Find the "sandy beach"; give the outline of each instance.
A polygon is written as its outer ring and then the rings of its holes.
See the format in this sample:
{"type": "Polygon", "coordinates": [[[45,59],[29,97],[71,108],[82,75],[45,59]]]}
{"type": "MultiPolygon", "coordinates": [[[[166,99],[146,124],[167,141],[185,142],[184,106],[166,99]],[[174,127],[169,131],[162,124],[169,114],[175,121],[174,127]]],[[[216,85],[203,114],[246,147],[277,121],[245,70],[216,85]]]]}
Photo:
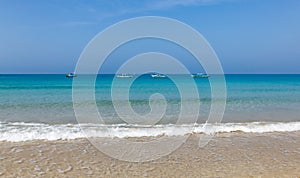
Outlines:
{"type": "Polygon", "coordinates": [[[108,0],[64,0],[46,1],[2,0],[0,7],[0,178],[159,178],[300,178],[300,0],[138,0],[134,1],[108,0]]]}
{"type": "Polygon", "coordinates": [[[0,143],[1,152],[0,161],[0,175],[3,177],[102,177],[300,177],[300,132],[283,132],[265,133],[261,134],[257,133],[244,133],[236,132],[234,133],[223,133],[216,135],[204,148],[198,148],[198,139],[201,135],[192,135],[184,145],[169,155],[156,160],[140,163],[134,163],[121,161],[111,158],[99,151],[85,139],[50,141],[4,142],[0,143]]]}

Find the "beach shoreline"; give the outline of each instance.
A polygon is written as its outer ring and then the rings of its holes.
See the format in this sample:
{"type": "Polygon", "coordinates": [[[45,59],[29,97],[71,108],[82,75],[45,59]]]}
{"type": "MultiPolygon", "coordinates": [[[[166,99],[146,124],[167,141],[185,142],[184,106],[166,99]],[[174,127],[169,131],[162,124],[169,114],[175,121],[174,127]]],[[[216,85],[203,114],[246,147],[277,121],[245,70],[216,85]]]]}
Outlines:
{"type": "Polygon", "coordinates": [[[218,133],[205,147],[199,148],[198,146],[200,134],[193,134],[189,138],[181,147],[172,153],[159,159],[146,162],[136,163],[128,162],[117,160],[106,155],[98,150],[86,139],[62,140],[52,141],[40,140],[20,142],[0,142],[1,153],[0,162],[0,176],[7,177],[15,177],[19,176],[26,177],[40,176],[47,177],[150,177],[260,177],[300,177],[300,131],[294,132],[247,133],[242,132],[224,133],[218,133]]]}

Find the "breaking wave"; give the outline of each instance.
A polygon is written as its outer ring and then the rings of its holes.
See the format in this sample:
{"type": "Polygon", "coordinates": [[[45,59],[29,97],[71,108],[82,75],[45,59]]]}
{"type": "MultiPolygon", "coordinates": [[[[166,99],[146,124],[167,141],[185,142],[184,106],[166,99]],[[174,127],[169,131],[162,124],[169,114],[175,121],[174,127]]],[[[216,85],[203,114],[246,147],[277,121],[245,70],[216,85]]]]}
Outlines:
{"type": "Polygon", "coordinates": [[[237,123],[202,124],[176,125],[171,124],[165,125],[136,125],[120,124],[110,125],[88,124],[81,124],[80,126],[77,124],[49,124],[37,123],[9,122],[11,123],[0,122],[0,141],[17,142],[35,140],[66,140],[89,137],[106,137],[111,138],[115,137],[119,138],[136,137],[152,137],[164,135],[169,136],[177,136],[196,133],[205,134],[237,132],[256,133],[279,132],[287,132],[300,131],[300,122],[259,122],[237,123]],[[82,131],[83,128],[85,132],[82,131]]]}

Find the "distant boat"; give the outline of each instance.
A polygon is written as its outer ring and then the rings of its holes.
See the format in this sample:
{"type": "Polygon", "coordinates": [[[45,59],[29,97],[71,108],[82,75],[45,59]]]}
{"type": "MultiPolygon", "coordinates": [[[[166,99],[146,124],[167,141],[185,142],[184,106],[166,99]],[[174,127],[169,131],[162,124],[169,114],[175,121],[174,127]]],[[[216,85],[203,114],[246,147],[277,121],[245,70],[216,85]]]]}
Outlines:
{"type": "Polygon", "coordinates": [[[206,74],[200,73],[196,73],[198,74],[192,74],[191,77],[196,78],[209,78],[210,76],[206,74]]]}
{"type": "Polygon", "coordinates": [[[166,76],[162,74],[151,74],[151,77],[154,78],[166,78],[166,76]]]}
{"type": "Polygon", "coordinates": [[[115,77],[120,78],[133,78],[133,75],[127,74],[119,74],[115,77]]]}
{"type": "Polygon", "coordinates": [[[73,78],[78,76],[73,73],[69,73],[67,74],[66,75],[67,78],[73,78]]]}

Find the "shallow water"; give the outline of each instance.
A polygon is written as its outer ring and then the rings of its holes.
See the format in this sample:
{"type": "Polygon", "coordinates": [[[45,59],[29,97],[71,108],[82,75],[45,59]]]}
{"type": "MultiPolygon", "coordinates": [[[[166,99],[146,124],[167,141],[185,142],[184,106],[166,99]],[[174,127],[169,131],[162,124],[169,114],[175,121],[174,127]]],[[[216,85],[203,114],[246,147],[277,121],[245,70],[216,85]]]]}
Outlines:
{"type": "MultiPolygon", "coordinates": [[[[9,177],[71,177],[133,177],[157,177],[157,175],[165,177],[298,177],[300,169],[300,156],[299,151],[300,137],[299,132],[288,132],[278,133],[234,133],[220,134],[215,137],[203,148],[198,148],[198,142],[201,135],[194,135],[190,137],[184,145],[169,155],[160,158],[156,160],[138,163],[127,162],[111,158],[95,148],[91,143],[84,139],[80,139],[67,141],[32,141],[12,143],[6,142],[0,142],[0,176],[9,177]]],[[[105,143],[108,138],[99,138],[98,142],[105,143]]],[[[116,142],[123,139],[115,139],[116,142]]],[[[162,149],[158,147],[155,149],[162,149]]]]}
{"type": "MultiPolygon", "coordinates": [[[[72,99],[72,83],[73,79],[69,79],[62,75],[0,75],[0,116],[1,140],[5,140],[14,132],[27,133],[27,137],[35,132],[40,133],[39,130],[45,130],[60,133],[59,138],[76,138],[81,137],[78,128],[77,122],[74,113],[72,99]],[[41,124],[33,127],[22,123],[28,123],[41,124]],[[13,124],[20,126],[12,128],[13,124]]],[[[300,113],[298,109],[300,108],[300,75],[226,75],[227,95],[227,105],[222,123],[229,123],[221,126],[223,130],[240,130],[245,132],[250,129],[256,131],[261,129],[262,124],[269,127],[264,126],[263,132],[271,131],[292,131],[299,130],[300,113]],[[280,130],[281,124],[288,122],[284,130],[280,130]]],[[[153,119],[157,121],[157,126],[147,130],[141,126],[140,136],[167,134],[162,131],[166,129],[177,130],[176,133],[186,134],[187,130],[192,133],[196,129],[200,130],[208,117],[211,101],[211,95],[209,81],[208,79],[192,79],[197,85],[200,97],[200,99],[192,95],[184,101],[190,105],[200,107],[200,115],[196,118],[199,125],[195,128],[189,121],[194,115],[186,115],[186,124],[190,124],[188,127],[180,126],[173,126],[177,121],[180,110],[181,101],[180,92],[173,81],[169,79],[153,79],[148,75],[144,75],[135,79],[129,91],[129,99],[131,106],[135,112],[141,115],[145,115],[151,111],[149,104],[149,98],[156,93],[163,95],[167,103],[166,111],[161,120],[154,112],[153,119]],[[156,127],[163,127],[160,132],[156,127]]],[[[95,84],[95,96],[98,109],[106,124],[114,129],[118,128],[118,134],[123,134],[124,128],[130,129],[134,123],[128,124],[124,126],[125,122],[120,119],[112,104],[111,91],[111,86],[114,75],[99,75],[95,84]]],[[[126,91],[124,87],[132,80],[128,79],[115,79],[119,82],[117,87],[119,94],[126,91]]],[[[187,86],[185,90],[189,91],[187,76],[179,75],[172,76],[187,86]]],[[[80,88],[82,91],[83,95],[92,88],[82,82],[80,88]]],[[[88,124],[93,118],[88,111],[84,115],[88,124]]],[[[126,98],[119,98],[115,101],[121,105],[126,103],[126,98]]],[[[152,100],[155,105],[161,104],[162,98],[152,100]]],[[[88,100],[82,105],[90,105],[92,101],[88,100]]],[[[141,125],[150,125],[146,121],[141,125]]],[[[130,135],[130,130],[123,135],[130,135]]],[[[103,131],[97,134],[101,134],[106,135],[103,131]]],[[[135,130],[135,135],[139,135],[135,130]]],[[[89,76],[78,76],[85,77],[89,78],[89,76]]]]}

